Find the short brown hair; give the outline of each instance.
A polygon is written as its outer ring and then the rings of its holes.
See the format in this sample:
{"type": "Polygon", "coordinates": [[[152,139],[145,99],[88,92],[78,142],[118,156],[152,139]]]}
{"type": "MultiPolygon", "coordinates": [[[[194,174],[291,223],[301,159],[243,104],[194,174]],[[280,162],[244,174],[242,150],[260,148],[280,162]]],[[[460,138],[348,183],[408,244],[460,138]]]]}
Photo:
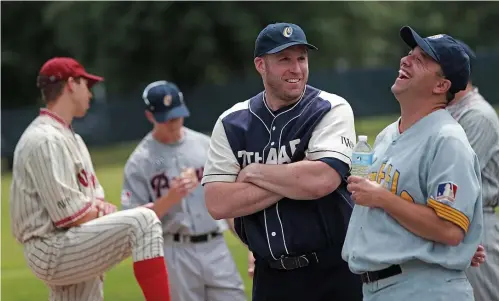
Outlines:
{"type": "MultiPolygon", "coordinates": [[[[37,80],[37,87],[40,88],[42,100],[45,103],[49,103],[54,101],[61,96],[64,88],[68,80],[53,81],[46,77],[41,75],[37,80]]],[[[78,83],[80,83],[80,78],[73,78],[78,83]]]]}

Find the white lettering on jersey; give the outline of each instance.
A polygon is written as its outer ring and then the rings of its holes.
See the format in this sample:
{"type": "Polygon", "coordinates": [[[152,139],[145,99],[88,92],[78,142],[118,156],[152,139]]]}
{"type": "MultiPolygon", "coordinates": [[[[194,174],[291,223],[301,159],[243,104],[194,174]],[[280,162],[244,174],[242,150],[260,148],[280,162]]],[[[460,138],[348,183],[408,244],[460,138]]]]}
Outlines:
{"type": "Polygon", "coordinates": [[[284,145],[281,146],[278,153],[277,148],[270,148],[266,158],[263,157],[260,152],[251,152],[244,150],[238,151],[238,158],[242,158],[243,162],[242,166],[244,167],[252,163],[275,164],[282,164],[291,163],[291,159],[288,155],[287,149],[289,148],[292,157],[296,150],[296,146],[300,143],[300,139],[295,139],[290,141],[288,146],[284,145]]]}

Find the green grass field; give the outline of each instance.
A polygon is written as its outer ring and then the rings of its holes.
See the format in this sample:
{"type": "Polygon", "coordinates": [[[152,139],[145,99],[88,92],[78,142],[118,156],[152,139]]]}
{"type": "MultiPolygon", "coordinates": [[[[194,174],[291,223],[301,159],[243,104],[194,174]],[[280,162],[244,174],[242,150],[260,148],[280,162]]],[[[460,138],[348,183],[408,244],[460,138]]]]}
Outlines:
{"type": "MultiPolygon", "coordinates": [[[[1,181],[1,291],[1,301],[22,301],[47,300],[48,292],[45,286],[28,269],[23,256],[22,248],[13,238],[10,231],[9,209],[8,204],[11,179],[10,174],[3,174],[1,181]]],[[[90,149],[96,168],[97,175],[106,191],[106,199],[115,203],[119,202],[122,179],[122,166],[135,146],[134,142],[101,149],[90,149]]],[[[141,292],[134,279],[131,261],[129,258],[106,274],[105,287],[105,296],[106,300],[132,301],[143,300],[141,292]]],[[[247,275],[247,250],[239,241],[230,234],[227,234],[226,238],[233,256],[242,275],[245,283],[248,300],[250,300],[251,282],[247,275]]],[[[372,144],[376,134],[391,122],[395,120],[395,117],[381,117],[358,120],[356,124],[357,135],[368,135],[370,143],[372,144]]]]}

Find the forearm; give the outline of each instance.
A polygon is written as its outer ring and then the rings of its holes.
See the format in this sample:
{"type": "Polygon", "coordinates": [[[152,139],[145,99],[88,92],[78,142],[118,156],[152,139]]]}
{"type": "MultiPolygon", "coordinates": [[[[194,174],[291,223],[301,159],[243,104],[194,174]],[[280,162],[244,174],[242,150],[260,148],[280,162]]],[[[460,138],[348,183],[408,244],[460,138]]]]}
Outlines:
{"type": "Polygon", "coordinates": [[[158,217],[159,218],[161,219],[170,209],[172,207],[180,201],[180,200],[176,195],[169,193],[167,193],[167,194],[157,199],[152,203],[145,205],[147,207],[154,211],[158,217]]]}
{"type": "Polygon", "coordinates": [[[341,181],[339,174],[332,168],[324,162],[318,161],[302,161],[293,163],[278,165],[268,165],[260,164],[256,172],[250,172],[244,182],[249,182],[267,190],[291,199],[310,200],[322,197],[337,189],[341,181]]]}
{"type": "Polygon", "coordinates": [[[387,191],[382,209],[383,209],[393,218],[404,227],[412,233],[425,239],[448,245],[458,245],[462,239],[463,232],[458,226],[448,221],[444,220],[437,215],[433,209],[427,206],[414,203],[406,200],[398,196],[387,191]]]}
{"type": "Polygon", "coordinates": [[[205,184],[205,199],[208,210],[214,219],[225,219],[239,217],[249,215],[262,210],[274,204],[282,198],[282,196],[249,183],[242,183],[238,182],[234,183],[218,182],[205,184]]]}
{"type": "Polygon", "coordinates": [[[69,228],[79,226],[85,223],[95,219],[98,218],[98,210],[96,207],[92,206],[88,212],[80,218],[71,223],[66,226],[66,228],[69,228]]]}

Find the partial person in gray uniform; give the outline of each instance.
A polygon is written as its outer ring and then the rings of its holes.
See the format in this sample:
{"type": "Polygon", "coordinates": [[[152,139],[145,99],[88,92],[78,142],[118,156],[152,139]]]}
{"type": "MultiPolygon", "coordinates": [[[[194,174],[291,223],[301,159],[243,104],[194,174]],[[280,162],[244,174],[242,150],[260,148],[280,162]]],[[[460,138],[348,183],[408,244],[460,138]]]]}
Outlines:
{"type": "MultiPolygon", "coordinates": [[[[167,213],[161,220],[163,225],[165,258],[169,273],[171,296],[171,301],[200,301],[204,300],[221,301],[238,301],[246,300],[242,279],[224,239],[223,232],[229,228],[233,229],[231,220],[215,221],[206,210],[203,189],[200,185],[178,203],[172,204],[167,213]]],[[[130,156],[125,166],[121,203],[122,209],[134,208],[155,201],[163,195],[174,192],[168,188],[171,180],[192,171],[200,182],[202,176],[210,141],[208,136],[184,127],[184,118],[190,115],[189,111],[184,102],[182,93],[175,84],[165,81],[156,81],[146,87],[142,96],[146,106],[146,117],[153,125],[152,131],[145,136],[130,156]]]]}
{"type": "MultiPolygon", "coordinates": [[[[484,229],[482,240],[488,259],[478,268],[471,268],[465,271],[473,288],[476,301],[484,301],[499,300],[499,218],[495,211],[499,203],[499,119],[495,110],[484,98],[479,92],[477,87],[472,85],[471,78],[465,90],[458,93],[447,109],[463,128],[471,145],[479,159],[482,183],[484,222],[484,229]]],[[[471,70],[473,70],[473,65],[476,55],[465,42],[459,41],[471,60],[471,70]]]]}

